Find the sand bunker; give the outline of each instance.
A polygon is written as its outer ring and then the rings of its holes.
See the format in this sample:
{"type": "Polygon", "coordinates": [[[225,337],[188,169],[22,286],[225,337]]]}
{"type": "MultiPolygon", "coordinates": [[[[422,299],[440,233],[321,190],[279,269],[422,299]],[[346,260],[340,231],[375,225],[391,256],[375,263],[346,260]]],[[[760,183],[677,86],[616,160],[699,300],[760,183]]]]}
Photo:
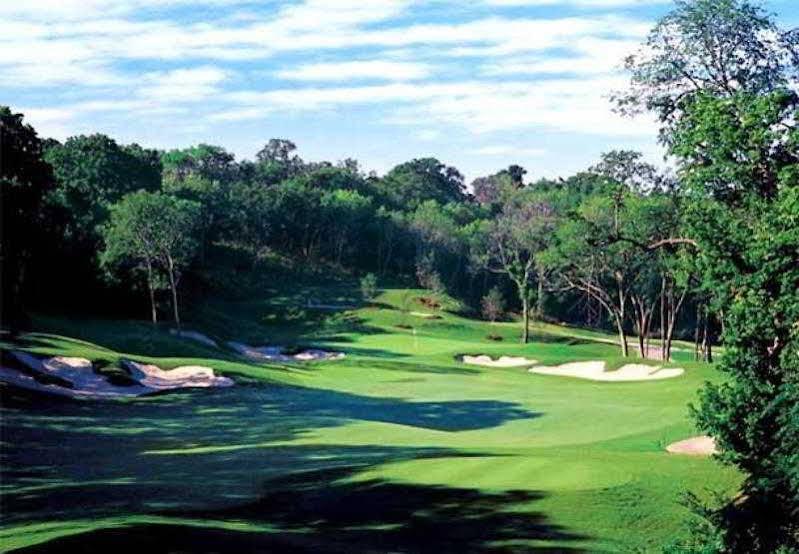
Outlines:
{"type": "Polygon", "coordinates": [[[286,353],[285,348],[277,346],[269,346],[255,347],[236,342],[228,342],[229,346],[250,360],[262,362],[299,362],[310,361],[333,360],[344,358],[345,354],[338,352],[330,352],[318,349],[306,349],[296,353],[286,353]]]}
{"type": "Polygon", "coordinates": [[[122,365],[128,371],[132,378],[145,387],[154,390],[160,390],[191,387],[212,387],[231,386],[234,382],[226,377],[216,376],[211,368],[202,366],[182,366],[169,370],[163,370],[156,365],[138,363],[133,361],[123,360],[122,365]]]}
{"type": "Polygon", "coordinates": [[[573,377],[597,381],[641,381],[666,379],[676,377],[683,374],[684,370],[680,368],[663,369],[660,365],[655,367],[642,364],[627,364],[614,371],[605,371],[605,361],[589,361],[569,363],[557,366],[538,366],[531,368],[528,372],[544,375],[549,375],[573,377]]]}
{"type": "Polygon", "coordinates": [[[218,348],[218,344],[212,339],[206,335],[197,331],[187,330],[178,331],[177,329],[171,329],[170,333],[179,337],[188,339],[193,340],[214,348],[218,348]]]}
{"type": "Polygon", "coordinates": [[[538,363],[537,360],[529,359],[522,357],[501,356],[497,359],[494,359],[487,355],[479,355],[475,356],[465,355],[460,358],[463,363],[488,367],[499,367],[503,368],[514,367],[523,367],[532,365],[538,363]]]}
{"type": "Polygon", "coordinates": [[[710,456],[719,452],[714,439],[708,436],[698,436],[675,442],[670,444],[666,447],[666,451],[673,454],[678,454],[700,456],[710,456]]]}
{"type": "Polygon", "coordinates": [[[10,352],[14,357],[28,368],[28,373],[16,369],[0,367],[0,380],[19,387],[71,398],[100,399],[134,397],[161,391],[192,387],[214,387],[229,386],[233,384],[232,379],[214,375],[212,368],[196,366],[185,366],[165,371],[156,366],[127,361],[121,362],[131,383],[125,385],[113,383],[108,376],[96,372],[90,360],[81,358],[67,357],[57,357],[40,359],[24,352],[10,352]]]}
{"type": "Polygon", "coordinates": [[[409,315],[421,318],[428,319],[441,319],[440,315],[428,313],[412,311],[413,312],[409,312],[409,315]]]}

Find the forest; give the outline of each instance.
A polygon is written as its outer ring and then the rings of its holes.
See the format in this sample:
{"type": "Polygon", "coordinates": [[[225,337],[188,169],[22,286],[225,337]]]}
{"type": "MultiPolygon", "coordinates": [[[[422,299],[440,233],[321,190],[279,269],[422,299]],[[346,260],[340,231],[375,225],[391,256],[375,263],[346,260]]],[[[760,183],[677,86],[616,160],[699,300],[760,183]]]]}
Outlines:
{"type": "MultiPolygon", "coordinates": [[[[691,494],[686,501],[693,513],[691,538],[670,547],[675,552],[799,552],[799,103],[799,31],[782,29],[766,12],[744,0],[681,2],[649,32],[646,54],[632,54],[625,60],[631,83],[625,91],[608,91],[620,116],[643,112],[655,116],[671,163],[656,167],[637,151],[609,150],[583,171],[556,179],[536,178],[535,169],[512,165],[467,183],[459,170],[433,157],[408,160],[382,175],[364,171],[356,158],[313,162],[299,157],[300,146],[285,138],[269,138],[253,159],[238,159],[222,145],[200,144],[160,151],[119,141],[103,134],[77,135],[62,141],[41,137],[12,106],[0,106],[0,139],[2,167],[2,328],[10,342],[38,328],[43,314],[145,321],[155,329],[190,330],[210,298],[243,299],[255,287],[294,282],[322,284],[355,283],[361,302],[376,303],[382,289],[421,289],[432,310],[442,298],[452,299],[457,316],[488,321],[486,340],[494,349],[510,343],[535,343],[540,325],[555,325],[609,335],[617,357],[668,362],[682,343],[686,361],[713,364],[723,378],[706,381],[688,411],[697,429],[716,440],[718,461],[742,475],[738,492],[712,500],[691,494]],[[512,337],[501,331],[512,321],[512,337]]],[[[327,300],[308,293],[299,300],[304,308],[322,307],[327,300]]],[[[410,314],[410,297],[402,298],[398,309],[410,314]]]]}

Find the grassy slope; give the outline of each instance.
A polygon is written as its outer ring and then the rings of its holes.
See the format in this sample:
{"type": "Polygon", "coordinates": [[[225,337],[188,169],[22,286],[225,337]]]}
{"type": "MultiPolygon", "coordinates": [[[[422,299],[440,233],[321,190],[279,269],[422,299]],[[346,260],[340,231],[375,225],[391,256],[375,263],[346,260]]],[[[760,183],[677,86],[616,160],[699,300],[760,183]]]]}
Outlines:
{"type": "Polygon", "coordinates": [[[517,323],[489,325],[443,311],[441,319],[426,320],[403,313],[398,307],[427,312],[415,299],[421,292],[388,290],[375,306],[347,312],[307,310],[303,299],[310,295],[328,302],[351,302],[351,290],[326,288],[269,294],[265,299],[211,302],[194,310],[192,326],[223,341],[236,339],[251,343],[314,344],[348,352],[344,361],[290,367],[250,365],[230,354],[178,339],[141,323],[40,318],[38,326],[54,335],[37,335],[28,346],[37,351],[115,360],[124,354],[163,365],[204,364],[241,377],[242,385],[231,389],[174,394],[133,401],[99,404],[37,401],[6,391],[4,406],[4,523],[0,543],[5,549],[48,543],[46,551],[71,550],[68,535],[84,533],[79,544],[118,549],[147,537],[173,541],[175,526],[191,545],[220,543],[244,552],[257,539],[261,550],[341,548],[384,550],[472,550],[540,546],[608,551],[654,551],[680,533],[685,513],[678,500],[685,490],[733,489],[738,477],[710,460],[666,455],[664,444],[693,434],[686,407],[704,380],[719,378],[712,368],[688,361],[688,353],[676,353],[684,377],[647,383],[601,383],[529,374],[522,369],[485,369],[461,365],[454,356],[464,353],[521,354],[548,363],[605,358],[613,368],[623,362],[605,335],[551,326],[536,327],[531,345],[517,344],[517,323]],[[488,333],[503,335],[502,342],[486,340],[488,333]]]}

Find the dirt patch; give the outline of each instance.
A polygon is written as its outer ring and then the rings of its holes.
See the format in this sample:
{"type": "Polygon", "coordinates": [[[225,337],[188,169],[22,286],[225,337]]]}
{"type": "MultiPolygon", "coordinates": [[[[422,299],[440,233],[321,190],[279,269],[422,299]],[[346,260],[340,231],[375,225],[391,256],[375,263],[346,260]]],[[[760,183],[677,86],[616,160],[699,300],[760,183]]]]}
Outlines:
{"type": "Polygon", "coordinates": [[[538,363],[537,360],[529,359],[521,357],[502,356],[496,359],[494,359],[487,355],[463,355],[460,360],[466,364],[483,366],[486,367],[499,367],[503,368],[516,367],[526,367],[538,363]]]}
{"type": "Polygon", "coordinates": [[[684,370],[680,368],[673,368],[665,369],[660,366],[652,366],[641,364],[627,364],[614,371],[605,371],[605,361],[586,361],[569,363],[557,366],[538,366],[531,368],[528,372],[544,375],[563,376],[598,381],[614,382],[660,380],[676,377],[683,374],[684,370]]]}
{"type": "Polygon", "coordinates": [[[436,310],[441,308],[441,304],[436,300],[432,298],[428,297],[419,297],[418,300],[421,304],[428,308],[432,309],[436,309],[436,310]]]}
{"type": "Polygon", "coordinates": [[[669,444],[666,448],[666,451],[673,454],[677,454],[699,456],[710,456],[719,452],[715,441],[712,437],[706,436],[696,436],[669,444]]]}
{"type": "Polygon", "coordinates": [[[0,366],[0,381],[23,388],[60,396],[82,399],[106,399],[141,396],[161,391],[192,387],[214,387],[229,386],[234,383],[231,379],[215,375],[211,368],[196,366],[185,366],[166,371],[153,365],[138,364],[135,362],[123,361],[124,370],[115,368],[98,370],[89,359],[69,357],[57,357],[40,359],[24,352],[11,352],[15,359],[23,364],[25,370],[0,366]]]}
{"type": "Polygon", "coordinates": [[[290,351],[283,347],[277,346],[265,346],[255,347],[237,342],[228,342],[229,346],[247,358],[253,361],[264,362],[299,362],[312,361],[335,360],[346,357],[343,353],[337,352],[330,352],[318,349],[294,349],[290,351]]]}

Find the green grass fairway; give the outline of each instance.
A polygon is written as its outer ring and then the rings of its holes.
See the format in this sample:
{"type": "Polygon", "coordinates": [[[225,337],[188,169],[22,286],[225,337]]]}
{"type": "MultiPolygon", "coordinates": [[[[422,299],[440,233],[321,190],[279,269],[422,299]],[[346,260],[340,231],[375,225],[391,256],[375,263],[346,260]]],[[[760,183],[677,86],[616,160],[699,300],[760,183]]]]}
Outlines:
{"type": "Polygon", "coordinates": [[[487,552],[524,551],[654,552],[682,535],[687,511],[680,503],[683,492],[735,491],[739,476],[711,460],[665,454],[664,445],[695,434],[686,408],[704,381],[721,378],[712,367],[691,362],[689,352],[677,351],[675,366],[687,369],[683,377],[643,383],[604,383],[530,374],[524,369],[494,369],[462,365],[455,356],[466,353],[523,355],[547,364],[604,358],[612,368],[622,364],[610,335],[549,325],[535,326],[531,345],[518,345],[518,323],[487,324],[442,310],[440,319],[424,319],[402,311],[429,311],[416,300],[422,291],[389,290],[372,306],[350,311],[315,310],[304,307],[307,295],[330,302],[352,302],[353,291],[344,287],[271,293],[249,301],[214,301],[195,308],[187,326],[223,341],[236,339],[253,344],[313,345],[346,352],[345,360],[288,366],[248,364],[229,350],[215,350],[138,322],[37,318],[37,332],[24,345],[35,352],[73,355],[113,361],[125,355],[170,367],[187,364],[208,365],[237,380],[237,387],[166,394],[128,401],[82,402],[35,397],[2,387],[2,549],[29,552],[385,552],[487,552]]]}

